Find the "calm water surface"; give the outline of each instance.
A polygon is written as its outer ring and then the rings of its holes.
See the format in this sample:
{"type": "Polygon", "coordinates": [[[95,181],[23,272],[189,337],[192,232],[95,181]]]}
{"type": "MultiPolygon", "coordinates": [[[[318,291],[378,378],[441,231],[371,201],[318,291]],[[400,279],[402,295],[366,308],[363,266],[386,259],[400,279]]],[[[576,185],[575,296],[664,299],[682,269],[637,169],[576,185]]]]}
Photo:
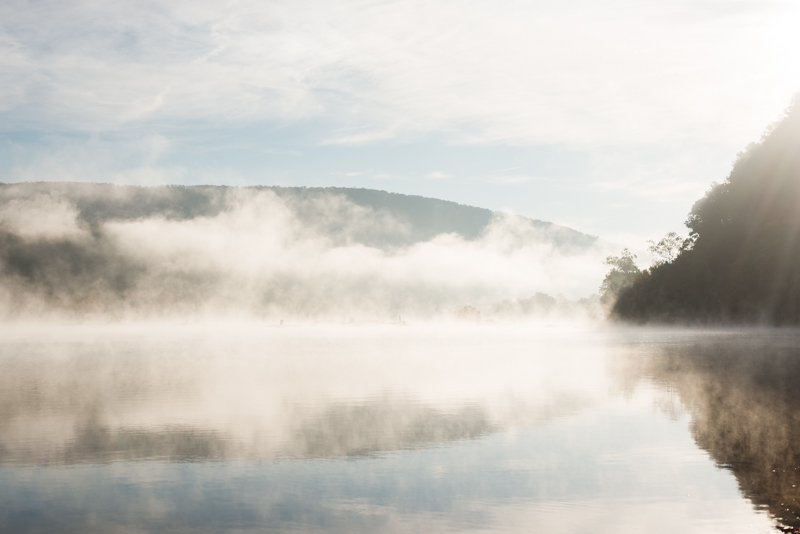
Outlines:
{"type": "Polygon", "coordinates": [[[800,332],[789,330],[713,331],[491,326],[453,327],[100,327],[5,328],[0,334],[0,532],[452,532],[776,532],[800,526],[800,332]]]}

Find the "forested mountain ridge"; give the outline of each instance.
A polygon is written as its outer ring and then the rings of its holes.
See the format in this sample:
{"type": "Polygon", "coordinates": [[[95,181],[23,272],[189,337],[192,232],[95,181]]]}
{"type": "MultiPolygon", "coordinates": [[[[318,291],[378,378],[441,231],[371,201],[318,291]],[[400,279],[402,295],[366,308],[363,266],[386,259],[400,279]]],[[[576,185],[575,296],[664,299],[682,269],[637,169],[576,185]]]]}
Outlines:
{"type": "Polygon", "coordinates": [[[60,313],[72,316],[106,318],[243,314],[253,317],[341,319],[351,317],[441,316],[469,303],[488,309],[494,302],[525,297],[540,291],[563,293],[586,281],[570,273],[595,271],[592,265],[604,246],[598,239],[558,225],[445,201],[363,189],[195,186],[138,187],[88,183],[0,183],[0,317],[35,319],[60,313]]]}
{"type": "Polygon", "coordinates": [[[798,324],[800,319],[800,101],[797,97],[783,119],[769,128],[759,143],[752,143],[739,155],[727,180],[713,186],[693,207],[686,222],[691,237],[677,258],[644,272],[630,287],[621,293],[613,309],[613,315],[624,320],[639,322],[672,322],[798,324]]]}
{"type": "MultiPolygon", "coordinates": [[[[0,208],[15,200],[51,195],[68,201],[76,207],[81,221],[92,226],[111,221],[133,220],[157,216],[172,220],[186,220],[198,217],[214,217],[227,209],[233,196],[268,191],[288,203],[301,219],[322,232],[336,234],[345,223],[343,210],[320,209],[324,199],[337,198],[369,210],[386,215],[399,224],[392,228],[372,228],[366,233],[362,231],[350,236],[356,242],[378,247],[406,246],[430,239],[440,234],[455,233],[468,240],[476,239],[484,232],[495,214],[492,210],[437,199],[362,188],[257,186],[249,187],[212,186],[208,185],[190,186],[179,185],[146,187],[93,183],[48,182],[0,184],[0,208]]],[[[543,238],[560,248],[584,249],[595,244],[598,238],[546,221],[523,218],[526,222],[539,231],[543,238]]]]}

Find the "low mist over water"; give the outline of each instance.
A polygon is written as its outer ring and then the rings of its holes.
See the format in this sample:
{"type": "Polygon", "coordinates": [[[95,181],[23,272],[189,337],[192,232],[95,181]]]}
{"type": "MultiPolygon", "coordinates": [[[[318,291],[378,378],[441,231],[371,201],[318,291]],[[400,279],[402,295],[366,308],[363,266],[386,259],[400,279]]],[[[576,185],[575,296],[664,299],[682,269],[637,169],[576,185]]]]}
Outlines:
{"type": "Polygon", "coordinates": [[[555,327],[265,327],[132,326],[24,328],[2,334],[0,351],[0,528],[12,532],[311,531],[372,532],[502,531],[541,530],[564,533],[587,528],[600,532],[761,532],[800,525],[798,504],[796,364],[800,359],[800,335],[795,331],[699,331],[555,327]]]}

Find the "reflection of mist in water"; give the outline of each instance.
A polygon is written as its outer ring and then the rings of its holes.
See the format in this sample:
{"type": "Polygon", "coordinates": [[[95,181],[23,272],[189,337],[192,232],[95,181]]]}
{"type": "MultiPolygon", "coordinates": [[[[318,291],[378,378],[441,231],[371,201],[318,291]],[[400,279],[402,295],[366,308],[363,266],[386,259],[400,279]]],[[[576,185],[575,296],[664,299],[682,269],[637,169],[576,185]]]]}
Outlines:
{"type": "Polygon", "coordinates": [[[581,352],[565,353],[559,348],[558,335],[545,336],[534,351],[524,345],[520,331],[508,330],[510,336],[502,343],[489,342],[479,331],[455,330],[461,339],[456,341],[451,331],[396,329],[223,329],[206,336],[196,327],[177,328],[178,333],[156,332],[143,339],[136,330],[111,329],[109,335],[95,334],[89,326],[81,331],[96,339],[80,342],[80,332],[54,346],[39,339],[4,344],[0,368],[0,425],[0,461],[35,463],[75,463],[144,458],[160,458],[185,460],[287,456],[294,457],[321,457],[361,455],[474,438],[574,412],[605,393],[576,377],[573,364],[581,352]]]}
{"type": "MultiPolygon", "coordinates": [[[[762,532],[770,523],[741,497],[732,476],[709,461],[690,433],[689,406],[697,442],[719,461],[730,463],[746,494],[757,504],[766,502],[744,484],[734,455],[721,460],[725,446],[739,452],[731,418],[713,416],[722,429],[706,430],[702,390],[724,399],[740,383],[741,397],[756,388],[704,369],[695,355],[724,359],[713,335],[668,331],[487,327],[433,328],[293,328],[180,326],[169,328],[127,326],[6,333],[0,345],[0,500],[9,512],[0,521],[0,530],[55,532],[173,531],[434,532],[455,531],[640,532],[762,532]],[[653,403],[668,408],[670,418],[653,409],[653,403]]],[[[763,427],[780,428],[790,411],[778,409],[763,427]]],[[[758,454],[760,443],[755,439],[746,454],[758,454]]],[[[768,412],[779,404],[758,404],[768,412]]],[[[790,438],[774,450],[790,448],[790,438]]]]}

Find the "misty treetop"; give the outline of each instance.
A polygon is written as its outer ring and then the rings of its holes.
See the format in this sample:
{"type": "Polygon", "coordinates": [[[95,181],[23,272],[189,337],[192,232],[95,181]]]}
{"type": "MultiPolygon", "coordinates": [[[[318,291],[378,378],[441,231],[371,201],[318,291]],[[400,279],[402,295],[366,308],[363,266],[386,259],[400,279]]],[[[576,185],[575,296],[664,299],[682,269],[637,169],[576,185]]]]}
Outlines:
{"type": "Polygon", "coordinates": [[[694,243],[693,238],[688,238],[684,239],[675,232],[670,232],[663,238],[657,242],[650,240],[646,241],[651,245],[648,248],[655,258],[651,266],[654,267],[674,261],[677,257],[684,249],[688,249],[692,247],[694,243]]]}
{"type": "Polygon", "coordinates": [[[631,253],[627,248],[621,252],[620,256],[608,256],[604,263],[611,266],[611,269],[605,277],[600,287],[601,298],[601,302],[606,305],[611,303],[626,289],[631,286],[641,272],[635,263],[636,255],[631,253]]]}
{"type": "Polygon", "coordinates": [[[613,310],[614,315],[622,319],[639,322],[658,321],[800,324],[800,98],[796,98],[783,119],[769,127],[759,143],[752,143],[739,155],[728,178],[723,182],[714,184],[704,197],[695,203],[686,222],[691,234],[674,254],[680,240],[675,236],[668,236],[658,244],[665,254],[660,262],[638,276],[629,288],[621,292],[613,310]]]}

